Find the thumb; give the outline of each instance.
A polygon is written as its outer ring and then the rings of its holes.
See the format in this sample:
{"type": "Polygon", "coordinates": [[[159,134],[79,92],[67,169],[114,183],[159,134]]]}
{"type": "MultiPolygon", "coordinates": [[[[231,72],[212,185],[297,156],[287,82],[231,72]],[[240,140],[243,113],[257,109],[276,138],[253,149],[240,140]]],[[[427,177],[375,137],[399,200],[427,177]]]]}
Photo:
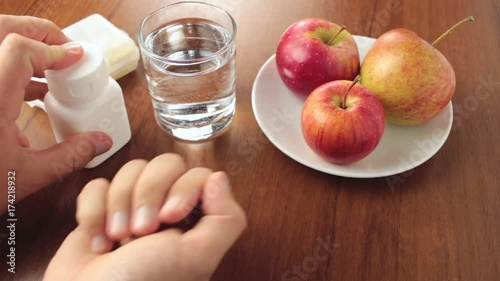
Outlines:
{"type": "Polygon", "coordinates": [[[34,182],[39,186],[44,186],[58,180],[61,181],[63,177],[75,171],[83,168],[96,156],[100,155],[108,151],[112,146],[113,142],[110,136],[103,132],[95,131],[81,133],[72,135],[63,142],[45,150],[35,151],[31,151],[29,158],[31,162],[29,166],[33,167],[34,171],[31,171],[30,177],[35,178],[34,182]]]}
{"type": "Polygon", "coordinates": [[[247,220],[244,212],[231,193],[231,189],[228,178],[224,172],[218,172],[211,175],[206,181],[203,187],[201,197],[203,213],[205,214],[194,228],[188,231],[183,235],[183,239],[186,243],[187,247],[185,254],[189,256],[188,260],[198,268],[203,268],[207,271],[213,272],[226,253],[239,237],[247,225],[247,220]]]}
{"type": "Polygon", "coordinates": [[[49,46],[41,42],[29,39],[17,34],[9,34],[0,45],[0,85],[0,116],[12,121],[16,120],[20,113],[21,105],[25,95],[25,89],[30,82],[33,76],[40,77],[44,77],[44,71],[48,69],[59,69],[67,67],[75,63],[83,57],[83,51],[82,47],[75,43],[69,43],[62,46],[49,46]]]}

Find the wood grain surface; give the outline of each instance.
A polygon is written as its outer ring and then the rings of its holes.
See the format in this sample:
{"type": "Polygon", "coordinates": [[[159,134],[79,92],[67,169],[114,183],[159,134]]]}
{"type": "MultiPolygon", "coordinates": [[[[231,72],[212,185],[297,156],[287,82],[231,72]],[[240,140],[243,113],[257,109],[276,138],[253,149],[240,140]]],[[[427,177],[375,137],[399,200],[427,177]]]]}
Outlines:
{"type": "MultiPolygon", "coordinates": [[[[234,16],[238,26],[237,77],[237,112],[231,130],[217,140],[201,144],[188,144],[175,141],[160,129],[155,121],[142,64],[137,70],[118,81],[123,89],[133,134],[131,142],[98,168],[77,172],[33,195],[17,206],[17,263],[15,276],[6,271],[6,239],[1,237],[0,280],[41,280],[47,264],[65,237],[75,226],[75,199],[86,182],[97,177],[111,178],[124,163],[135,158],[149,159],[166,152],[176,152],[186,156],[191,167],[203,165],[216,170],[225,170],[229,172],[236,197],[246,211],[249,219],[249,227],[223,261],[213,277],[212,281],[323,280],[361,281],[370,280],[483,281],[500,280],[500,125],[500,5],[498,0],[469,1],[465,0],[378,0],[374,1],[348,0],[229,0],[211,2],[222,6],[234,16]],[[445,145],[433,158],[411,172],[395,177],[372,179],[349,179],[317,172],[292,160],[271,144],[261,131],[252,112],[251,99],[252,85],[260,67],[274,53],[281,35],[290,24],[302,18],[319,17],[346,25],[352,34],[378,37],[385,31],[400,27],[411,29],[428,41],[434,40],[454,23],[472,14],[477,21],[462,27],[436,46],[455,67],[457,88],[453,101],[455,108],[455,125],[445,145]]],[[[99,13],[135,38],[140,21],[148,14],[170,1],[98,0],[1,0],[0,13],[37,16],[50,19],[62,28],[93,13],[99,13]]],[[[36,148],[46,148],[55,143],[46,115],[43,111],[24,106],[18,123],[36,148]]],[[[1,216],[0,225],[6,224],[6,216],[1,216]]],[[[7,230],[2,226],[0,234],[7,230]]]]}

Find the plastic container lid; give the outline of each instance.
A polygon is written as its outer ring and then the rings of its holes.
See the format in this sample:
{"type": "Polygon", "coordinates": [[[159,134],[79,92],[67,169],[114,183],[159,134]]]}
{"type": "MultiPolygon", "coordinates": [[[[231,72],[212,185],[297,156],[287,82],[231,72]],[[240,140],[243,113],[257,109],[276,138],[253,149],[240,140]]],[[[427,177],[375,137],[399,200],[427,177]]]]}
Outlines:
{"type": "Polygon", "coordinates": [[[78,62],[71,66],[60,70],[46,70],[45,73],[49,90],[56,99],[67,102],[88,100],[94,98],[106,90],[110,78],[104,60],[104,56],[102,50],[96,45],[86,42],[78,42],[84,50],[84,56],[78,62]]]}
{"type": "Polygon", "coordinates": [[[93,14],[63,29],[64,34],[74,41],[82,41],[95,44],[103,50],[105,62],[108,68],[111,77],[118,79],[129,73],[137,68],[140,57],[139,49],[127,33],[119,29],[101,15],[97,14],[93,14]]]}
{"type": "MultiPolygon", "coordinates": [[[[104,54],[104,60],[109,74],[113,79],[118,79],[133,71],[137,68],[139,62],[140,56],[139,50],[135,43],[125,31],[119,29],[101,15],[97,14],[93,14],[63,29],[64,34],[74,41],[87,42],[94,44],[101,48],[104,54]]],[[[44,103],[38,100],[27,102],[31,107],[36,106],[45,110],[44,103]]],[[[31,78],[44,83],[45,79],[39,79],[31,78]]]]}

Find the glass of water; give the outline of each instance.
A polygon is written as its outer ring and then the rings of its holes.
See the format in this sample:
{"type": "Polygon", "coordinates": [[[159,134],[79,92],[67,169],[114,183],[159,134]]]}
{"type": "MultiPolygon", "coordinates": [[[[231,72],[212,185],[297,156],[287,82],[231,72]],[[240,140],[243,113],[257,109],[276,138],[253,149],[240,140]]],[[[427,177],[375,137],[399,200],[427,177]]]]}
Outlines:
{"type": "Polygon", "coordinates": [[[236,24],[231,15],[219,7],[204,2],[184,1],[165,6],[149,15],[143,20],[139,29],[138,39],[140,46],[149,89],[152,99],[156,119],[159,125],[168,133],[181,140],[196,141],[212,138],[224,131],[231,123],[235,112],[235,85],[236,71],[235,63],[236,41],[236,24]]]}

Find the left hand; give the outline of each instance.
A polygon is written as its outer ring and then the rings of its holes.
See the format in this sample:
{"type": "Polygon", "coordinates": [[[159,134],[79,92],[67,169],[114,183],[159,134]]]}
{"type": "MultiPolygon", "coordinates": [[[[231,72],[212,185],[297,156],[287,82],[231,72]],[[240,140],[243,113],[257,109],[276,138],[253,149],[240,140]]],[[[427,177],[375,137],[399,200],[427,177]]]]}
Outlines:
{"type": "Polygon", "coordinates": [[[65,240],[51,262],[44,277],[44,281],[119,281],[208,281],[225,254],[242,233],[247,223],[244,212],[233,196],[227,176],[222,172],[213,173],[208,168],[196,168],[188,170],[184,161],[180,156],[173,154],[163,154],[148,162],[141,160],[134,160],[123,166],[110,183],[103,179],[93,180],[86,185],[78,197],[77,206],[77,216],[78,226],[65,240]],[[200,201],[203,215],[192,229],[185,231],[174,227],[157,232],[161,223],[172,225],[182,221],[196,206],[200,201]],[[132,237],[132,235],[138,238],[112,251],[112,242],[132,237]]]}

